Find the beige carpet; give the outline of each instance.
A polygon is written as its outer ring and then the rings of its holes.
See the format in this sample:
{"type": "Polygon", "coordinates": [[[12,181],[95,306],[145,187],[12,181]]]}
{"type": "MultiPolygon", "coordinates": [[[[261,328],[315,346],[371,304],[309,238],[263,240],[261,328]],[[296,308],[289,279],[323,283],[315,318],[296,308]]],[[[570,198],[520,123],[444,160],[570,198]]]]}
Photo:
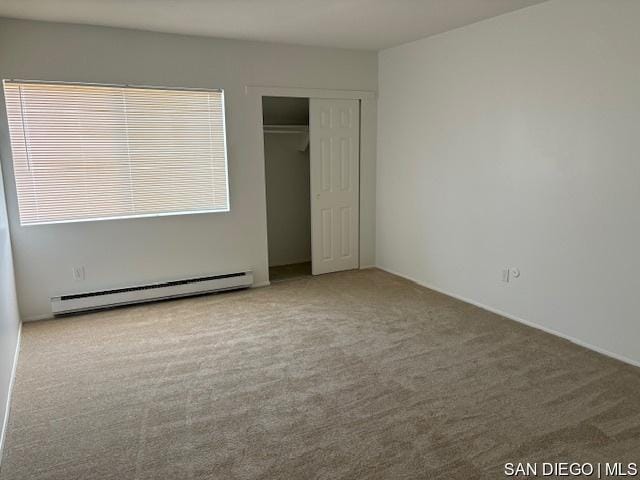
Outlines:
{"type": "Polygon", "coordinates": [[[502,478],[503,462],[538,461],[640,462],[640,370],[373,269],[295,280],[260,289],[148,305],[25,325],[7,441],[0,476],[1,480],[35,479],[446,479],[502,478]]]}

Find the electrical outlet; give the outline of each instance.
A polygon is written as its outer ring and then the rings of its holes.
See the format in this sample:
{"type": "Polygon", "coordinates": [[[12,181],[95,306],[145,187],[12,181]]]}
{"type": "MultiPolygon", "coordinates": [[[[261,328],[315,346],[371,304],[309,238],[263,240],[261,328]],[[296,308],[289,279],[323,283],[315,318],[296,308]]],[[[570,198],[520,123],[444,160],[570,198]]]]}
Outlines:
{"type": "Polygon", "coordinates": [[[85,278],[85,267],[83,266],[79,266],[77,267],[73,267],[72,270],[73,279],[76,281],[83,281],[85,278]]]}
{"type": "Polygon", "coordinates": [[[502,281],[508,283],[510,279],[510,269],[508,268],[502,270],[502,281]]]}

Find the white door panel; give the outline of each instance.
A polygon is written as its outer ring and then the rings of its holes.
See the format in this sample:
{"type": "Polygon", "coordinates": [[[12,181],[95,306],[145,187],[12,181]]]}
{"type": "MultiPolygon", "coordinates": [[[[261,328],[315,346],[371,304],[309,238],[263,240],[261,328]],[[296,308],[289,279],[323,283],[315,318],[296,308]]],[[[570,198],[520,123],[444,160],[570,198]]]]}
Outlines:
{"type": "Polygon", "coordinates": [[[314,275],[331,272],[358,268],[359,220],[359,101],[344,99],[310,99],[311,208],[312,236],[312,271],[314,275]]]}

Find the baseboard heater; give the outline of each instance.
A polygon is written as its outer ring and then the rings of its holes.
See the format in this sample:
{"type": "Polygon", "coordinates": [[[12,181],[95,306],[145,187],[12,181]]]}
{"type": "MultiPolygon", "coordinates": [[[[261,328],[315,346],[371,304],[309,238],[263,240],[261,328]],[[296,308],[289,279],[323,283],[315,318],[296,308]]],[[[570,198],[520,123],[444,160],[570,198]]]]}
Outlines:
{"type": "Polygon", "coordinates": [[[99,291],[62,295],[51,298],[51,306],[53,315],[62,315],[72,313],[113,307],[123,305],[147,302],[151,301],[209,293],[250,287],[253,283],[253,273],[249,271],[194,278],[99,291]]]}

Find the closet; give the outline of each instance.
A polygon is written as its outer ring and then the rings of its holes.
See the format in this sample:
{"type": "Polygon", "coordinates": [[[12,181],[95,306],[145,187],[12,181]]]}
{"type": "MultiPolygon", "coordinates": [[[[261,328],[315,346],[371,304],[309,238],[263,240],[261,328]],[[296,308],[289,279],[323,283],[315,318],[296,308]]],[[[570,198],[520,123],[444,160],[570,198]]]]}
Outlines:
{"type": "Polygon", "coordinates": [[[311,234],[309,124],[309,98],[263,97],[263,116],[268,244],[270,275],[271,282],[311,274],[311,234]]]}

